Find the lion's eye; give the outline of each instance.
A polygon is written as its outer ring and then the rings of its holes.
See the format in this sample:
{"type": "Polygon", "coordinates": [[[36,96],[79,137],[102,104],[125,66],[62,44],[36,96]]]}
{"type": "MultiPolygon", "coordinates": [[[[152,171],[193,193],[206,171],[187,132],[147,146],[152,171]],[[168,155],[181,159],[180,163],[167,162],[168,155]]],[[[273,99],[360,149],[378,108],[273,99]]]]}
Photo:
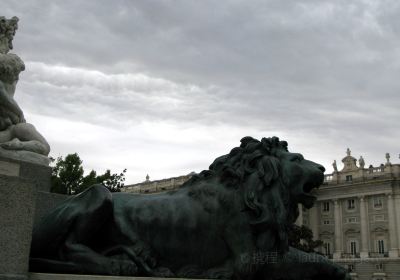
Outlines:
{"type": "Polygon", "coordinates": [[[291,161],[296,162],[300,162],[304,159],[303,158],[302,156],[296,156],[298,155],[294,156],[289,160],[291,161]]]}

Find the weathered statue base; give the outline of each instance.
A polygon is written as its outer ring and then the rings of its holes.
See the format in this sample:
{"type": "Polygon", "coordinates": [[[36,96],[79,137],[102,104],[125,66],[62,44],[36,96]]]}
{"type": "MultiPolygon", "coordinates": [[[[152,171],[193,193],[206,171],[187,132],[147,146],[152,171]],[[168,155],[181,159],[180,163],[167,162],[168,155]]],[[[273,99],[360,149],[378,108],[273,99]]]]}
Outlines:
{"type": "Polygon", "coordinates": [[[28,162],[40,165],[49,166],[50,160],[48,157],[40,154],[28,151],[23,151],[7,150],[0,147],[0,157],[8,158],[20,161],[28,162]]]}
{"type": "Polygon", "coordinates": [[[0,157],[0,280],[28,280],[28,265],[32,228],[37,209],[49,205],[47,197],[42,196],[50,189],[51,168],[46,166],[29,162],[10,159],[10,157],[0,157]],[[35,201],[39,199],[38,203],[35,201]]]}
{"type": "MultiPolygon", "coordinates": [[[[36,190],[34,182],[18,176],[9,176],[0,174],[0,265],[0,280],[27,280],[29,254],[35,204],[36,190]]],[[[15,166],[7,169],[11,175],[15,175],[15,166]]],[[[2,171],[7,170],[4,165],[2,171]]]]}

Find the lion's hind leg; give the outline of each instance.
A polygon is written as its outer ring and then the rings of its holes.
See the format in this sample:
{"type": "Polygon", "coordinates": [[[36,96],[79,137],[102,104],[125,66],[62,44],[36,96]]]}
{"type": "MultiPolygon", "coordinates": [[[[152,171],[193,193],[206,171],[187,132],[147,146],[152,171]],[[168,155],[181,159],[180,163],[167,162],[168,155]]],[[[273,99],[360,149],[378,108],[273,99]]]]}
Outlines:
{"type": "Polygon", "coordinates": [[[64,261],[47,259],[37,258],[31,258],[29,264],[30,262],[30,271],[33,272],[63,273],[72,274],[93,274],[114,275],[129,276],[136,275],[137,271],[137,266],[130,261],[99,257],[94,259],[91,255],[91,260],[95,259],[98,263],[94,264],[87,260],[88,259],[83,257],[84,263],[80,263],[76,261],[64,261]],[[103,265],[100,268],[99,265],[103,265]]]}
{"type": "Polygon", "coordinates": [[[134,262],[138,270],[138,274],[146,276],[155,277],[174,277],[175,275],[169,268],[157,266],[157,262],[155,258],[151,257],[148,250],[146,250],[136,242],[135,246],[119,245],[114,246],[103,251],[102,254],[113,258],[117,257],[127,259],[134,262]],[[131,248],[134,247],[135,249],[131,248]]]}
{"type": "Polygon", "coordinates": [[[108,242],[108,229],[112,226],[113,214],[113,208],[112,195],[106,188],[101,185],[95,185],[78,195],[70,198],[64,203],[50,213],[35,229],[32,242],[31,258],[30,267],[31,271],[44,272],[76,273],[91,274],[120,275],[135,275],[137,272],[137,268],[134,262],[127,260],[116,259],[105,256],[97,252],[99,246],[108,242]]]}

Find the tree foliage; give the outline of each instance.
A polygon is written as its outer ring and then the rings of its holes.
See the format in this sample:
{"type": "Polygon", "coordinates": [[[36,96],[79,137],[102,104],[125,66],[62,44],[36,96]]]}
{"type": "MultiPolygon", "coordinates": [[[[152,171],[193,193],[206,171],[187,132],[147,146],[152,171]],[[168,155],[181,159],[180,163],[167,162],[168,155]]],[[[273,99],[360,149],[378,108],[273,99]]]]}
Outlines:
{"type": "Polygon", "coordinates": [[[80,193],[89,187],[95,184],[102,184],[112,192],[119,192],[124,185],[126,169],[125,169],[120,173],[112,173],[109,169],[103,174],[97,175],[96,171],[92,170],[84,177],[84,170],[82,165],[82,161],[77,153],[73,154],[68,154],[65,158],[59,157],[55,160],[55,164],[52,169],[52,186],[51,191],[58,193],[71,195],[80,193]]]}
{"type": "Polygon", "coordinates": [[[305,226],[304,225],[300,226],[293,224],[290,229],[289,232],[289,245],[300,250],[307,252],[316,252],[316,248],[322,246],[323,242],[320,240],[314,240],[313,238],[313,234],[312,230],[305,226]]]}

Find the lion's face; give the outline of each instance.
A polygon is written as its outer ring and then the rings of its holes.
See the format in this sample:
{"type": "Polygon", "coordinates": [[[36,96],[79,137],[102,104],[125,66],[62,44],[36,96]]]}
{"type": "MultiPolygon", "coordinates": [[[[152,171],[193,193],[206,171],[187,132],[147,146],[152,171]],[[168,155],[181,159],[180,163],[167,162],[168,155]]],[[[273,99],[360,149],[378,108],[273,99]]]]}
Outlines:
{"type": "Polygon", "coordinates": [[[279,158],[282,170],[282,178],[289,191],[294,202],[303,204],[308,209],[312,207],[316,198],[310,194],[313,189],[319,187],[323,182],[325,169],[323,166],[311,161],[304,159],[302,155],[298,153],[292,153],[282,150],[276,151],[276,156],[279,158]]]}

